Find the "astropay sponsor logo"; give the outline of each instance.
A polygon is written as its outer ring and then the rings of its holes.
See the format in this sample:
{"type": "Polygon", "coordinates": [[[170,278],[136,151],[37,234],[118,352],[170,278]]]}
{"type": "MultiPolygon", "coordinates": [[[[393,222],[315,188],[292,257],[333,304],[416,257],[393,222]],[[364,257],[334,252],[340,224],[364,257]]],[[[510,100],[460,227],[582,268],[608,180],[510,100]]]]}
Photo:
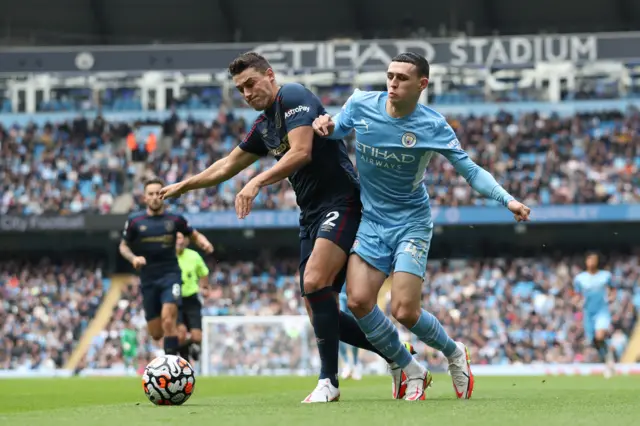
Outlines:
{"type": "Polygon", "coordinates": [[[300,105],[292,109],[286,111],[283,118],[287,119],[293,115],[302,112],[309,112],[310,110],[309,106],[304,105],[300,105]]]}

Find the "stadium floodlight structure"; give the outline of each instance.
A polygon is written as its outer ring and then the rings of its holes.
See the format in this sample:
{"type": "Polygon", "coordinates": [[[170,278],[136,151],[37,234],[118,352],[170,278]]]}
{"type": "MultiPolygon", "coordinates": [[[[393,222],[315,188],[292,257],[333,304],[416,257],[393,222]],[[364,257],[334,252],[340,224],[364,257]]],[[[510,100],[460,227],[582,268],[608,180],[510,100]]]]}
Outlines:
{"type": "MultiPolygon", "coordinates": [[[[429,90],[424,92],[421,102],[426,104],[429,98],[436,104],[462,104],[486,102],[525,101],[559,102],[568,93],[584,90],[599,91],[604,98],[624,98],[631,94],[635,94],[640,83],[640,67],[613,61],[600,61],[581,64],[569,62],[536,63],[532,65],[491,68],[480,66],[456,66],[432,64],[429,90]]],[[[225,71],[203,72],[154,71],[131,73],[79,73],[75,75],[52,73],[27,74],[2,77],[0,81],[0,95],[10,100],[13,112],[33,113],[38,111],[38,104],[59,97],[61,93],[83,90],[91,94],[86,96],[95,103],[100,99],[101,91],[109,89],[130,89],[135,91],[142,110],[164,111],[170,106],[170,98],[176,98],[192,89],[214,87],[221,90],[223,99],[231,100],[235,87],[225,71]]],[[[281,83],[296,82],[306,85],[313,91],[338,87],[348,91],[357,88],[365,90],[385,90],[385,68],[361,70],[310,71],[298,70],[278,71],[278,78],[281,83]]]]}

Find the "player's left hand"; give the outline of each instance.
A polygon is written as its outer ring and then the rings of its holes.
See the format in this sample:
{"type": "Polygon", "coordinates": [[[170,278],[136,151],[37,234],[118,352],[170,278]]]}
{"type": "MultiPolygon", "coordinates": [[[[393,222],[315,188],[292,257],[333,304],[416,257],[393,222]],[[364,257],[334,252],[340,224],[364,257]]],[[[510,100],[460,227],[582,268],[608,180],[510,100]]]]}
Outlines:
{"type": "Polygon", "coordinates": [[[515,200],[513,200],[508,203],[507,207],[514,215],[514,219],[518,222],[523,222],[529,221],[529,217],[531,209],[525,205],[515,200]]]}
{"type": "Polygon", "coordinates": [[[258,194],[260,188],[253,180],[248,182],[245,186],[237,195],[235,201],[235,206],[238,219],[243,219],[248,216],[252,208],[253,201],[258,194]]]}

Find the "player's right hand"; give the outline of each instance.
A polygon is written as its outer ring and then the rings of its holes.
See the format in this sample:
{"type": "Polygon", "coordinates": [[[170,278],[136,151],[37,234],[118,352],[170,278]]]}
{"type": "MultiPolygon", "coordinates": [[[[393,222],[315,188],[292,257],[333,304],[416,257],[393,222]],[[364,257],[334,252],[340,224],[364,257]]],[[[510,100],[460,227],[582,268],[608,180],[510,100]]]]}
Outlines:
{"type": "Polygon", "coordinates": [[[529,221],[529,217],[531,209],[525,205],[515,200],[511,200],[507,205],[508,209],[514,214],[514,219],[518,222],[529,221]]]}
{"type": "Polygon", "coordinates": [[[137,270],[141,269],[144,266],[146,266],[146,259],[142,256],[137,256],[133,259],[132,263],[133,267],[137,270]]]}
{"type": "Polygon", "coordinates": [[[159,195],[161,199],[176,198],[187,192],[184,187],[181,181],[161,188],[159,195]]]}
{"type": "Polygon", "coordinates": [[[327,114],[317,117],[312,124],[312,127],[315,133],[322,137],[328,136],[332,134],[335,128],[335,124],[332,120],[331,116],[327,114]]]}

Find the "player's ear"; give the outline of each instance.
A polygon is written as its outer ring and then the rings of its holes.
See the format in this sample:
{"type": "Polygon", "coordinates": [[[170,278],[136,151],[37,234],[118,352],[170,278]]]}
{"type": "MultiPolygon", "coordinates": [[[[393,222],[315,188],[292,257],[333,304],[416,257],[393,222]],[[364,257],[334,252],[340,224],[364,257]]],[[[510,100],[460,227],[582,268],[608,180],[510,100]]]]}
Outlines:
{"type": "Polygon", "coordinates": [[[269,81],[273,82],[275,79],[275,74],[272,68],[269,68],[265,71],[265,75],[268,77],[269,81]]]}
{"type": "Polygon", "coordinates": [[[425,90],[427,88],[429,80],[425,77],[422,77],[420,80],[420,88],[421,90],[425,90]]]}

